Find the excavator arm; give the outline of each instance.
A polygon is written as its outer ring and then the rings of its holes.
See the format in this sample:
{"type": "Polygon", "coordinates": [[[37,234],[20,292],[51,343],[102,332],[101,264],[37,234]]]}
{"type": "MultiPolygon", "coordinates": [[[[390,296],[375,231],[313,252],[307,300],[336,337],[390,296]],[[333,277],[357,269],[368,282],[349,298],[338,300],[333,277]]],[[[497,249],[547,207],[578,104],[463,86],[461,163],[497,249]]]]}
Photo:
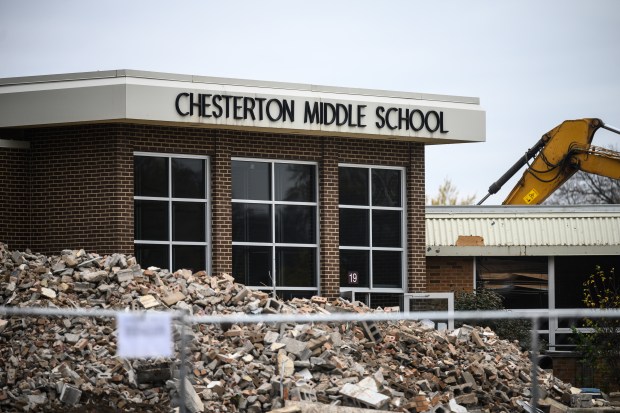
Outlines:
{"type": "Polygon", "coordinates": [[[488,194],[477,204],[480,205],[490,195],[497,192],[522,166],[527,165],[525,172],[503,203],[504,205],[535,204],[540,204],[546,199],[575,173],[580,170],[589,173],[620,179],[620,153],[602,148],[598,148],[591,145],[594,134],[601,127],[620,134],[620,131],[605,125],[600,119],[567,120],[547,133],[496,182],[491,185],[488,194]]]}

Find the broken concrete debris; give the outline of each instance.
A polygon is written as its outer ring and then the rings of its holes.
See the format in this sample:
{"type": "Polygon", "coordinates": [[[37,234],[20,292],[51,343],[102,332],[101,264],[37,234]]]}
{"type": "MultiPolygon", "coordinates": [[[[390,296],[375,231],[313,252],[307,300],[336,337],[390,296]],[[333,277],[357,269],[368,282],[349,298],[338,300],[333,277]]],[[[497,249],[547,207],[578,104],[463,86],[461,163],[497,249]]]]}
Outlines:
{"type": "MultiPolygon", "coordinates": [[[[38,317],[0,316],[0,410],[10,412],[72,411],[92,405],[123,411],[166,412],[178,409],[182,402],[189,412],[257,412],[330,411],[463,412],[502,412],[523,411],[522,403],[531,399],[531,364],[525,352],[487,330],[466,326],[454,331],[436,331],[425,323],[405,321],[378,323],[363,321],[358,323],[274,324],[250,324],[194,325],[186,330],[177,325],[176,359],[127,360],[116,357],[115,320],[95,317],[38,317]],[[180,334],[188,334],[187,357],[180,366],[180,334]],[[188,375],[180,377],[181,366],[188,375]]],[[[10,251],[0,243],[0,305],[20,308],[29,307],[132,310],[183,310],[192,315],[282,313],[300,314],[348,311],[362,313],[374,311],[357,302],[341,299],[330,301],[323,297],[285,301],[237,283],[229,274],[210,275],[205,272],[176,271],[154,268],[141,269],[133,257],[117,254],[101,256],[81,250],[63,250],[59,256],[47,256],[30,252],[10,251]]],[[[560,406],[587,405],[593,399],[570,392],[571,386],[558,381],[551,374],[538,369],[543,405],[561,412],[560,406]]]]}

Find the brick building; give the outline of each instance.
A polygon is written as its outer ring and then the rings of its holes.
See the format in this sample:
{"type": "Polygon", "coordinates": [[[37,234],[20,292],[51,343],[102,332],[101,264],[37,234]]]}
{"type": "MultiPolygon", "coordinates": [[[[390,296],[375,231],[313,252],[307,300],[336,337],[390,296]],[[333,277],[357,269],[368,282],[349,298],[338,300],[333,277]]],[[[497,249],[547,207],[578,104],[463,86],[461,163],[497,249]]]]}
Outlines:
{"type": "Polygon", "coordinates": [[[0,208],[0,240],[15,248],[55,254],[66,248],[80,248],[101,253],[121,252],[135,254],[142,266],[202,269],[232,273],[240,283],[276,291],[282,297],[321,295],[335,298],[344,287],[365,297],[369,304],[399,304],[404,293],[425,290],[435,279],[426,275],[424,187],[424,145],[485,141],[485,114],[476,98],[340,88],[129,71],[101,72],[0,79],[0,182],[4,195],[0,208]]]}
{"type": "MultiPolygon", "coordinates": [[[[620,267],[620,205],[573,205],[569,206],[486,206],[426,207],[427,233],[427,292],[470,291],[477,287],[491,289],[504,297],[504,306],[509,309],[570,309],[583,307],[583,282],[600,267],[608,275],[614,268],[617,274],[620,267]]],[[[552,358],[554,374],[562,379],[579,386],[601,386],[591,365],[583,364],[574,351],[575,347],[573,328],[582,326],[580,318],[572,319],[549,317],[541,321],[539,336],[548,346],[548,355],[552,358]]]]}

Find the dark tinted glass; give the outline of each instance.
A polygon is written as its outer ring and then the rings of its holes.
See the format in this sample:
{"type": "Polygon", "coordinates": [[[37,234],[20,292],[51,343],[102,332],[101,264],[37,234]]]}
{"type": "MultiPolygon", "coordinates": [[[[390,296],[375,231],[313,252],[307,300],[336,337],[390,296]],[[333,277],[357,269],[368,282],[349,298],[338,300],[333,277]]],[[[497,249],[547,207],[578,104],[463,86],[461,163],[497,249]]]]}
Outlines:
{"type": "Polygon", "coordinates": [[[181,246],[173,245],[172,249],[173,271],[180,269],[188,269],[194,272],[206,269],[206,260],[205,262],[206,252],[204,246],[181,246]]]}
{"type": "Polygon", "coordinates": [[[270,206],[262,204],[253,204],[233,203],[232,207],[233,219],[232,227],[233,233],[233,241],[238,242],[271,242],[271,219],[270,206]]]}
{"type": "Polygon", "coordinates": [[[527,257],[484,257],[477,259],[478,281],[486,288],[490,289],[504,297],[503,304],[506,309],[535,308],[548,308],[548,268],[547,257],[527,257]]]}
{"type": "Polygon", "coordinates": [[[135,244],[134,247],[136,260],[142,268],[146,268],[153,266],[165,269],[170,269],[169,261],[169,249],[168,245],[135,244]]]}
{"type": "Polygon", "coordinates": [[[315,244],[315,231],[316,227],[315,212],[315,207],[311,206],[287,205],[276,205],[276,242],[283,243],[296,243],[315,244]]]}
{"type": "Polygon", "coordinates": [[[339,227],[340,245],[345,246],[369,246],[369,210],[342,208],[339,211],[339,227]]]}
{"type": "Polygon", "coordinates": [[[173,241],[186,241],[205,242],[205,204],[197,202],[173,202],[172,206],[173,222],[173,241]]]}
{"type": "Polygon", "coordinates": [[[402,253],[395,251],[373,251],[373,287],[380,288],[402,288],[402,253]]]}
{"type": "Polygon", "coordinates": [[[283,247],[281,248],[276,248],[277,282],[277,286],[302,287],[316,287],[316,280],[315,276],[316,272],[316,250],[313,248],[305,248],[283,247]]]}
{"type": "Polygon", "coordinates": [[[372,221],[373,241],[373,247],[401,247],[401,228],[402,224],[401,219],[401,211],[374,210],[372,213],[373,223],[372,221]]]}
{"type": "Polygon", "coordinates": [[[205,160],[201,159],[177,158],[172,158],[172,197],[179,198],[205,198],[205,160]]]}
{"type": "Polygon", "coordinates": [[[271,279],[272,269],[271,247],[267,247],[233,246],[233,254],[232,258],[233,270],[233,276],[237,282],[250,286],[265,286],[269,287],[273,285],[271,279]]]}
{"type": "MultiPolygon", "coordinates": [[[[378,293],[374,293],[370,295],[370,303],[372,308],[383,307],[392,307],[397,306],[402,309],[404,308],[403,301],[403,294],[378,293]]],[[[447,308],[444,310],[447,311],[447,308]]]]}
{"type": "Polygon", "coordinates": [[[165,241],[169,240],[168,231],[168,202],[161,201],[134,200],[134,236],[136,240],[150,240],[165,241]]]}
{"type": "Polygon", "coordinates": [[[368,169],[363,168],[341,167],[339,169],[339,203],[343,205],[369,205],[368,186],[368,169]]]}
{"type": "Polygon", "coordinates": [[[145,156],[134,156],[134,192],[135,196],[168,197],[168,158],[145,156]]]}
{"type": "Polygon", "coordinates": [[[276,290],[277,297],[282,300],[287,301],[291,300],[294,298],[304,298],[309,299],[318,294],[315,288],[314,290],[276,290]]]}
{"type": "Polygon", "coordinates": [[[369,287],[369,251],[340,250],[340,283],[341,287],[369,287]]]}
{"type": "Polygon", "coordinates": [[[372,203],[374,206],[401,207],[401,174],[399,170],[381,169],[372,169],[372,203]]]}
{"type": "Polygon", "coordinates": [[[315,193],[315,167],[312,165],[286,164],[280,164],[276,163],[274,166],[275,170],[275,201],[315,202],[316,198],[315,193]]]}
{"type": "Polygon", "coordinates": [[[232,161],[232,199],[270,200],[270,164],[266,163],[247,161],[232,161]]]}
{"type": "Polygon", "coordinates": [[[597,265],[606,274],[610,274],[613,268],[615,271],[616,288],[620,289],[620,255],[610,256],[559,256],[555,257],[555,275],[556,279],[555,288],[555,308],[581,308],[585,306],[583,303],[583,283],[588,279],[590,275],[596,273],[597,265]]]}

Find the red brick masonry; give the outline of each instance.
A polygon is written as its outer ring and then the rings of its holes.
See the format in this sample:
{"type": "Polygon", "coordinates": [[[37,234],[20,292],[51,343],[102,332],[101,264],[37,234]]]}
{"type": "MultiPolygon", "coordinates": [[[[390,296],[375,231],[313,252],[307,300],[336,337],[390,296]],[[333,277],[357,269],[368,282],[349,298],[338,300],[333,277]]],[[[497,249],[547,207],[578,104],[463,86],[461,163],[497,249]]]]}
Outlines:
{"type": "Polygon", "coordinates": [[[9,130],[0,130],[0,139],[17,139],[30,142],[31,150],[0,148],[0,183],[4,194],[0,209],[0,241],[7,243],[11,249],[31,249],[40,253],[56,254],[64,248],[80,248],[101,253],[133,253],[133,155],[135,151],[174,154],[207,155],[211,160],[212,268],[214,272],[231,271],[231,157],[246,157],[279,160],[300,160],[317,162],[319,166],[319,181],[321,288],[322,295],[333,298],[339,295],[338,206],[338,163],[406,167],[408,289],[423,292],[426,288],[424,185],[424,144],[392,141],[266,133],[204,128],[160,126],[116,123],[9,130]]]}

